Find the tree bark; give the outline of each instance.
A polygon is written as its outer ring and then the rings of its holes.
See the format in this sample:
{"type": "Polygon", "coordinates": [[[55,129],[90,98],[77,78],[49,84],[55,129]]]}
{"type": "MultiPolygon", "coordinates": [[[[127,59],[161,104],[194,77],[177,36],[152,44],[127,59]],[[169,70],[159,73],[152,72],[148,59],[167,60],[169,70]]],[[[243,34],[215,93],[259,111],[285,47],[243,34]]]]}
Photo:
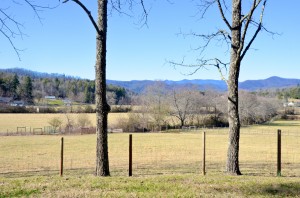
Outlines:
{"type": "Polygon", "coordinates": [[[96,63],[95,67],[96,77],[95,83],[96,93],[96,120],[97,118],[96,125],[97,142],[96,151],[96,176],[110,176],[109,165],[108,151],[107,128],[107,119],[110,108],[106,100],[106,51],[107,17],[107,0],[98,0],[98,25],[99,31],[97,34],[96,43],[97,41],[96,48],[96,63]]]}
{"type": "Polygon", "coordinates": [[[227,156],[226,173],[236,175],[241,175],[239,167],[239,150],[240,128],[240,124],[238,108],[238,81],[240,69],[241,59],[240,61],[241,29],[241,25],[240,21],[241,17],[241,0],[232,0],[232,25],[231,36],[232,40],[230,62],[230,68],[228,82],[228,110],[229,132],[229,143],[227,156]]]}

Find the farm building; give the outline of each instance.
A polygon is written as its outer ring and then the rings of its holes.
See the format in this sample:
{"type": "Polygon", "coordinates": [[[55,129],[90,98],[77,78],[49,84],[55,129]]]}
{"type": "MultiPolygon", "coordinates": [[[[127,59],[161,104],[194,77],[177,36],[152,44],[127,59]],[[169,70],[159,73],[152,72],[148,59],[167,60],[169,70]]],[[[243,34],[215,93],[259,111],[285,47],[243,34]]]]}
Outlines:
{"type": "Polygon", "coordinates": [[[49,99],[54,100],[57,98],[54,96],[45,96],[45,99],[49,99]]]}

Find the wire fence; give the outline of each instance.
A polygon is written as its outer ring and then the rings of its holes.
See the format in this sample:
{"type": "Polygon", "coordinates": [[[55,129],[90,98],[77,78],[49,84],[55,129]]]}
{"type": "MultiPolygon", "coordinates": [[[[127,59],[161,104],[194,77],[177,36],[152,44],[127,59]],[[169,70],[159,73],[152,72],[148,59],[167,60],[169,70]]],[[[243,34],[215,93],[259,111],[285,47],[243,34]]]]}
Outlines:
{"type": "MultiPolygon", "coordinates": [[[[166,133],[137,133],[132,135],[132,168],[133,176],[168,174],[183,174],[187,173],[198,174],[202,174],[203,152],[203,140],[202,131],[196,131],[192,132],[166,133]]],[[[61,150],[61,145],[60,136],[9,136],[0,138],[0,175],[11,176],[15,174],[59,174],[60,168],[61,150]]],[[[253,131],[242,130],[240,138],[240,168],[243,174],[271,176],[276,176],[277,166],[277,131],[253,131]]],[[[95,168],[95,159],[96,139],[95,135],[73,135],[64,137],[64,174],[71,174],[71,172],[89,173],[93,173],[95,168]]],[[[228,141],[228,133],[226,129],[211,129],[206,131],[206,173],[225,172],[228,141]]],[[[111,176],[127,176],[129,167],[129,141],[128,134],[124,133],[109,134],[109,157],[111,176]]],[[[282,175],[291,177],[300,175],[300,134],[295,131],[282,131],[282,175]]]]}

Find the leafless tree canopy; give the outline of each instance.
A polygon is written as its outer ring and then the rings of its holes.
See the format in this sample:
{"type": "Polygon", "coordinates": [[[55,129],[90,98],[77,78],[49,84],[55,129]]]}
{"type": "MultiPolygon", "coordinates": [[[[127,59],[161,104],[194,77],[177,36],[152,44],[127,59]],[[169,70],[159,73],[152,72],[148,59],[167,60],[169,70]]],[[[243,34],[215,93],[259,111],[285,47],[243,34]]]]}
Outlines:
{"type": "Polygon", "coordinates": [[[24,32],[24,27],[23,23],[25,22],[19,20],[20,16],[21,17],[22,13],[14,13],[15,11],[13,8],[17,6],[21,6],[29,8],[34,14],[36,16],[40,23],[42,23],[42,18],[40,14],[43,10],[47,9],[51,9],[55,7],[56,6],[52,7],[48,5],[44,6],[33,0],[9,0],[9,1],[6,6],[5,3],[0,6],[0,30],[1,36],[5,38],[10,44],[15,52],[20,61],[21,59],[20,52],[23,50],[19,48],[15,45],[14,40],[15,38],[19,38],[23,39],[23,37],[27,35],[24,32]]]}
{"type": "Polygon", "coordinates": [[[214,32],[209,34],[200,34],[196,32],[191,31],[190,33],[179,33],[185,36],[191,36],[199,38],[200,43],[198,47],[193,49],[199,52],[199,58],[193,63],[187,63],[184,58],[182,61],[169,61],[170,64],[175,67],[180,66],[191,68],[193,70],[188,75],[192,75],[201,69],[213,66],[216,68],[221,75],[221,78],[226,81],[227,79],[225,74],[224,76],[224,69],[226,72],[229,66],[230,62],[226,60],[222,60],[218,57],[203,58],[208,48],[215,47],[215,44],[220,42],[225,43],[227,47],[225,49],[224,53],[227,53],[231,47],[232,41],[232,37],[231,33],[233,29],[241,28],[240,45],[236,46],[241,61],[242,61],[247,52],[251,47],[259,32],[264,31],[272,35],[278,34],[277,33],[270,31],[264,26],[263,21],[265,7],[268,1],[266,0],[238,1],[242,4],[241,7],[242,8],[241,17],[239,21],[238,27],[234,27],[230,22],[232,12],[232,8],[228,5],[228,1],[224,0],[202,0],[196,5],[199,9],[199,13],[202,19],[206,15],[208,10],[214,8],[219,10],[220,17],[224,22],[224,27],[221,27],[214,32]],[[249,1],[251,4],[250,6],[249,1]]]}

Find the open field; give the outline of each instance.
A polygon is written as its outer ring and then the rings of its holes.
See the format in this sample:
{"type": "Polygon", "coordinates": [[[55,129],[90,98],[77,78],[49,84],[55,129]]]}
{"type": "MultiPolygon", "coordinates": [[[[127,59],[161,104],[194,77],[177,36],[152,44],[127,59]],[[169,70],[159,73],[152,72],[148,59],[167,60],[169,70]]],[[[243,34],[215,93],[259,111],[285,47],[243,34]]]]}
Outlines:
{"type": "MultiPolygon", "coordinates": [[[[202,160],[202,130],[190,132],[166,133],[138,133],[133,135],[134,174],[139,175],[167,174],[176,172],[181,173],[200,173],[202,160]]],[[[282,149],[283,175],[288,176],[300,176],[300,150],[298,149],[300,144],[300,135],[297,131],[299,122],[293,122],[279,121],[267,126],[263,125],[244,128],[241,129],[240,158],[241,168],[244,174],[259,175],[266,175],[271,176],[276,175],[276,169],[277,129],[281,127],[282,133],[282,149]]],[[[0,138],[0,173],[11,173],[37,171],[44,171],[49,173],[59,170],[60,148],[60,136],[47,136],[4,136],[0,138]]],[[[64,136],[65,144],[65,170],[83,169],[92,171],[95,166],[95,151],[96,139],[95,135],[81,135],[69,136],[64,136]]],[[[225,166],[227,146],[227,129],[205,129],[207,133],[206,137],[207,153],[206,160],[208,172],[223,172],[225,166]]],[[[128,163],[128,134],[123,133],[117,134],[109,134],[109,152],[112,175],[127,175],[128,163]]]]}
{"type": "Polygon", "coordinates": [[[284,197],[288,196],[297,197],[300,193],[300,149],[299,121],[277,121],[268,125],[246,127],[241,129],[240,160],[240,166],[243,176],[239,177],[228,176],[223,173],[225,165],[227,145],[227,129],[206,129],[206,165],[207,175],[202,177],[202,130],[191,132],[165,133],[141,133],[133,134],[133,177],[128,179],[128,134],[124,133],[114,134],[109,134],[109,150],[111,177],[107,178],[97,178],[92,176],[95,166],[95,151],[96,139],[95,135],[89,135],[65,136],[64,177],[59,177],[60,142],[61,136],[9,136],[0,137],[0,197],[18,197],[22,196],[45,197],[188,197],[284,197]],[[276,132],[279,127],[282,131],[282,177],[276,177],[276,160],[277,138],[276,132]]]}
{"type": "MultiPolygon", "coordinates": [[[[79,114],[45,114],[39,113],[41,114],[0,114],[0,133],[15,132],[17,131],[17,127],[26,127],[27,132],[28,130],[35,128],[44,128],[45,126],[49,126],[49,123],[48,123],[50,119],[56,117],[60,118],[63,122],[63,126],[65,125],[67,121],[67,117],[65,116],[69,116],[75,123],[79,114]]],[[[125,113],[110,113],[109,116],[109,124],[113,124],[118,121],[117,120],[127,116],[127,114],[125,113]]],[[[96,124],[96,117],[95,113],[89,113],[91,114],[86,114],[94,127],[96,124]]]]}
{"type": "MultiPolygon", "coordinates": [[[[26,127],[26,131],[32,130],[35,128],[44,128],[45,126],[49,126],[49,121],[51,118],[58,117],[63,121],[62,126],[64,126],[67,122],[67,115],[76,123],[79,114],[45,114],[39,113],[41,114],[0,114],[0,133],[15,132],[17,131],[17,127],[26,127]]],[[[275,131],[279,128],[286,132],[295,132],[300,131],[300,121],[277,121],[269,124],[263,125],[254,125],[250,127],[246,127],[243,129],[252,132],[275,131]]],[[[109,126],[113,126],[121,119],[128,118],[128,113],[110,113],[108,116],[108,122],[109,126]]],[[[85,113],[88,117],[91,122],[92,126],[96,126],[96,117],[95,113],[85,113]]]]}

